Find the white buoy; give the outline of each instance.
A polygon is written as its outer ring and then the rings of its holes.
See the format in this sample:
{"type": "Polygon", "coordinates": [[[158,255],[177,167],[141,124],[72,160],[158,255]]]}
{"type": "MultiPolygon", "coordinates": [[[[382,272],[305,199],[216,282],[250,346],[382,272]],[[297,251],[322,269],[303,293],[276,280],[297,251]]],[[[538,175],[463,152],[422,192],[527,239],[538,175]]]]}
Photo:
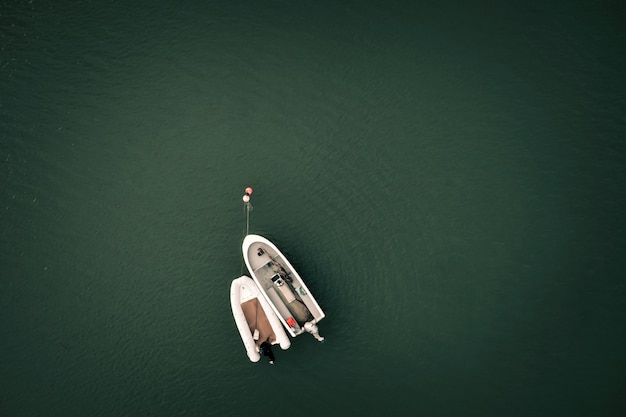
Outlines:
{"type": "Polygon", "coordinates": [[[246,194],[243,197],[243,202],[245,203],[249,203],[250,199],[250,195],[246,194]]]}

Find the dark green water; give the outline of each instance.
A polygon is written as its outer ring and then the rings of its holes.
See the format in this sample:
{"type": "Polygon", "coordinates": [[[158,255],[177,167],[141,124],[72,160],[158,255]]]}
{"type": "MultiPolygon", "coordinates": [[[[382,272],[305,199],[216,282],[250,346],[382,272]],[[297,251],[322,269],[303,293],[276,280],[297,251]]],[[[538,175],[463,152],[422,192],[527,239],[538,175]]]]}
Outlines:
{"type": "Polygon", "coordinates": [[[626,228],[623,216],[626,199],[626,10],[621,2],[454,2],[154,1],[148,2],[3,0],[0,13],[0,416],[268,416],[273,414],[307,416],[623,416],[626,412],[626,228]],[[305,335],[294,340],[290,351],[278,351],[276,365],[249,362],[231,316],[229,282],[242,273],[242,192],[247,185],[254,186],[251,231],[272,239],[290,258],[328,315],[320,324],[324,345],[305,335]]]}

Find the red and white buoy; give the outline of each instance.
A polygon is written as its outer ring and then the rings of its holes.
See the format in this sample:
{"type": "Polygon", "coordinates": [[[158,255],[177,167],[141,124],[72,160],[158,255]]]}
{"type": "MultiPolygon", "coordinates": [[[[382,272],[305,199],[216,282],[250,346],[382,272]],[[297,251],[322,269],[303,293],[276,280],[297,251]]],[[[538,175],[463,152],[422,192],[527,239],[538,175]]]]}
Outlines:
{"type": "Polygon", "coordinates": [[[253,189],[251,187],[247,187],[246,189],[245,187],[245,193],[243,197],[243,202],[245,203],[249,203],[250,199],[250,195],[253,193],[253,189]]]}
{"type": "Polygon", "coordinates": [[[250,196],[253,192],[253,189],[250,187],[246,187],[244,191],[245,191],[243,198],[245,215],[246,219],[246,235],[250,234],[249,233],[249,214],[252,209],[252,205],[250,203],[250,196]]]}

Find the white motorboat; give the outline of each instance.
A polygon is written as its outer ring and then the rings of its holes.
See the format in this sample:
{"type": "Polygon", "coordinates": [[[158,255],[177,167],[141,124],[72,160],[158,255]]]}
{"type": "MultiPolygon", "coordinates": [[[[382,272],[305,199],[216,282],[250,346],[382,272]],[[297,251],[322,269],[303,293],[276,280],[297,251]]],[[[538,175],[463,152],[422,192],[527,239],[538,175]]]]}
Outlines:
{"type": "Polygon", "coordinates": [[[248,356],[253,363],[260,360],[262,354],[269,357],[270,364],[274,361],[271,345],[278,344],[284,351],[290,347],[291,342],[273,309],[262,294],[255,282],[249,276],[242,276],[232,281],[230,295],[233,315],[248,356]]]}
{"type": "Polygon", "coordinates": [[[281,252],[272,242],[261,236],[252,234],[248,234],[244,239],[242,246],[243,256],[247,267],[252,277],[263,295],[270,305],[280,321],[292,337],[299,335],[306,331],[312,334],[318,341],[325,339],[319,335],[316,323],[322,320],[325,316],[321,308],[295,269],[281,252]]]}

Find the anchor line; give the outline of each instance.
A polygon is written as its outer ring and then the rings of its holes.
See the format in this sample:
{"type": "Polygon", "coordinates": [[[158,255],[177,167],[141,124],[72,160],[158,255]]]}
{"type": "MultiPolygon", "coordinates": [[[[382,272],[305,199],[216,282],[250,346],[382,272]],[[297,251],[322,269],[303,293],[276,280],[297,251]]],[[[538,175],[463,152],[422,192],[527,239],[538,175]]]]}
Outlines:
{"type": "MultiPolygon", "coordinates": [[[[247,210],[245,202],[244,205],[244,210],[243,214],[244,218],[244,224],[248,225],[247,224],[247,210]]],[[[240,275],[244,275],[243,274],[245,267],[244,261],[242,257],[241,262],[241,264],[240,275]]],[[[246,238],[245,237],[247,234],[247,226],[244,226],[242,240],[246,238]]]]}
{"type": "MultiPolygon", "coordinates": [[[[242,240],[245,240],[245,238],[249,233],[249,225],[250,211],[253,209],[250,203],[250,195],[253,193],[253,189],[250,187],[245,187],[245,194],[242,199],[244,203],[244,216],[245,228],[243,233],[244,235],[242,240]]],[[[241,271],[243,274],[244,268],[244,263],[242,258],[242,264],[241,271]]]]}
{"type": "Polygon", "coordinates": [[[244,218],[245,224],[244,235],[244,239],[249,233],[249,228],[250,212],[252,209],[252,205],[248,202],[244,204],[244,218]]]}
{"type": "Polygon", "coordinates": [[[250,203],[245,203],[246,213],[246,235],[250,234],[249,233],[249,220],[251,207],[250,203]]]}
{"type": "Polygon", "coordinates": [[[243,238],[244,239],[247,234],[248,228],[247,211],[245,203],[244,204],[243,210],[244,209],[243,213],[244,219],[243,238]]]}
{"type": "MultiPolygon", "coordinates": [[[[242,241],[249,233],[249,225],[250,211],[252,210],[252,206],[249,202],[245,202],[244,205],[244,223],[245,223],[243,231],[243,236],[242,241]]],[[[242,260],[240,275],[241,273],[242,275],[245,269],[245,265],[243,259],[242,260]]]]}

